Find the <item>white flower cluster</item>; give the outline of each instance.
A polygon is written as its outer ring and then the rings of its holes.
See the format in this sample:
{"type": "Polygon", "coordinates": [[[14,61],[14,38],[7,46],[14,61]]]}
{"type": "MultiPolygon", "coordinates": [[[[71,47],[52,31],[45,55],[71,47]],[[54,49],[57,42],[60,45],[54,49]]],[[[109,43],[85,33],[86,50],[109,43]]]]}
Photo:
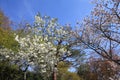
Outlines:
{"type": "Polygon", "coordinates": [[[9,60],[13,60],[15,58],[13,57],[15,53],[13,51],[6,48],[0,48],[0,60],[9,59],[9,60]]]}
{"type": "Polygon", "coordinates": [[[44,18],[43,19],[39,16],[35,16],[35,20],[37,20],[35,22],[36,26],[34,28],[35,32],[40,33],[39,35],[46,37],[46,38],[43,39],[50,40],[55,40],[53,41],[58,40],[60,40],[62,37],[62,39],[66,39],[70,36],[67,35],[71,35],[69,33],[69,31],[65,30],[63,26],[61,26],[58,24],[56,19],[52,18],[53,19],[50,19],[46,18],[48,19],[44,18]]]}

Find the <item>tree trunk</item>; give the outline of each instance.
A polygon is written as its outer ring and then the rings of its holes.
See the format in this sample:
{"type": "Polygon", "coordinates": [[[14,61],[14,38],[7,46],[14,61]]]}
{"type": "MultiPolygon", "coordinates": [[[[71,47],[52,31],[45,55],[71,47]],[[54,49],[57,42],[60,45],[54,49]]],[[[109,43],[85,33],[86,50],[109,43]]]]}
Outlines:
{"type": "Polygon", "coordinates": [[[57,80],[57,65],[55,65],[53,73],[53,80],[57,80]]]}
{"type": "Polygon", "coordinates": [[[26,76],[29,65],[28,64],[23,72],[24,72],[24,80],[26,80],[26,76]]]}
{"type": "Polygon", "coordinates": [[[24,73],[24,80],[26,80],[26,70],[24,73]]]}
{"type": "Polygon", "coordinates": [[[57,76],[55,71],[53,74],[53,80],[57,80],[57,76]]]}

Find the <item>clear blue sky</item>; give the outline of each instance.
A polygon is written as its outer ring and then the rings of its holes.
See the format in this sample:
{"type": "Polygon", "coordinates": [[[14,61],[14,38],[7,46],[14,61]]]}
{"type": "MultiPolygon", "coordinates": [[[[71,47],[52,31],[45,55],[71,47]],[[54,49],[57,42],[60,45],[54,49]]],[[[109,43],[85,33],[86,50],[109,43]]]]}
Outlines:
{"type": "Polygon", "coordinates": [[[90,3],[91,0],[0,0],[0,8],[4,11],[5,15],[7,15],[11,20],[15,22],[19,22],[23,20],[28,20],[26,21],[32,22],[34,21],[34,17],[37,13],[38,11],[40,12],[42,16],[46,15],[56,18],[58,18],[58,20],[60,24],[64,24],[69,23],[73,25],[78,21],[81,21],[83,18],[84,17],[89,14],[93,7],[93,4],[90,3]]]}

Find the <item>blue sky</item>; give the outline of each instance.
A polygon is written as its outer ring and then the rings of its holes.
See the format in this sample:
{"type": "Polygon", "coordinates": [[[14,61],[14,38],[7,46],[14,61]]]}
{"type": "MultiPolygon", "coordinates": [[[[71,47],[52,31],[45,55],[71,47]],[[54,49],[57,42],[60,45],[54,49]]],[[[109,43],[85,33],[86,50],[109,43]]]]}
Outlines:
{"type": "Polygon", "coordinates": [[[42,16],[47,15],[51,17],[58,18],[58,22],[61,24],[69,24],[69,23],[73,25],[78,21],[80,21],[87,15],[89,15],[91,10],[92,10],[93,6],[94,5],[89,2],[92,0],[0,0],[0,8],[2,9],[5,14],[6,15],[14,22],[19,22],[23,20],[25,20],[31,23],[34,22],[34,16],[38,13],[36,12],[40,12],[42,16]]]}

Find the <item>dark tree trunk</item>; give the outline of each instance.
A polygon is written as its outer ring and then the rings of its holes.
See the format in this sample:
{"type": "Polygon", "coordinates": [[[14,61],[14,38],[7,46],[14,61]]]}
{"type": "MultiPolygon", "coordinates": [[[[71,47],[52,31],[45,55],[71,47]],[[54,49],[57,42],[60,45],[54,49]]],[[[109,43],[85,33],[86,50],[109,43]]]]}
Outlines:
{"type": "Polygon", "coordinates": [[[26,70],[24,73],[24,80],[26,80],[26,70]]]}

